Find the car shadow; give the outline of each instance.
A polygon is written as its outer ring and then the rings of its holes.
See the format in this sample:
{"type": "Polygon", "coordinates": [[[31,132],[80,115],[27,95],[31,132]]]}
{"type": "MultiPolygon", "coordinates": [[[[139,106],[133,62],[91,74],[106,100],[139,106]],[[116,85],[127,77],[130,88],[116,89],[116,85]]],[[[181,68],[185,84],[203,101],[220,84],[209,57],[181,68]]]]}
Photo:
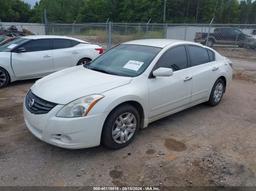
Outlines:
{"type": "Polygon", "coordinates": [[[26,80],[16,81],[10,84],[8,87],[14,87],[24,85],[36,83],[34,82],[39,79],[28,79],[30,80],[26,80]]]}

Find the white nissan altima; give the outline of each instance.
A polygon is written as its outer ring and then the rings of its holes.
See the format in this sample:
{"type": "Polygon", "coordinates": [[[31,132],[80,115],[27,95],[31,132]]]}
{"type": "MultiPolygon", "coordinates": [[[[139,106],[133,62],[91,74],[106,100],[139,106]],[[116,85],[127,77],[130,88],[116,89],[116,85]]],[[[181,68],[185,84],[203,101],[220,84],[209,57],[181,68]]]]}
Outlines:
{"type": "Polygon", "coordinates": [[[112,149],[119,149],[129,144],[134,138],[139,129],[147,127],[149,123],[177,112],[201,103],[206,102],[213,106],[219,104],[232,78],[232,68],[229,60],[210,48],[194,43],[183,41],[153,39],[155,40],[140,40],[124,43],[115,47],[96,59],[88,65],[70,68],[55,73],[37,81],[28,92],[24,102],[24,114],[27,127],[36,137],[50,144],[65,148],[74,149],[93,147],[101,144],[112,149]]]}
{"type": "Polygon", "coordinates": [[[39,78],[54,72],[60,70],[88,62],[94,59],[102,53],[103,53],[102,47],[77,39],[73,38],[60,36],[40,35],[36,35],[32,36],[29,36],[17,38],[14,40],[4,45],[0,46],[0,88],[6,86],[11,82],[18,80],[30,79],[35,78],[39,78]]]}

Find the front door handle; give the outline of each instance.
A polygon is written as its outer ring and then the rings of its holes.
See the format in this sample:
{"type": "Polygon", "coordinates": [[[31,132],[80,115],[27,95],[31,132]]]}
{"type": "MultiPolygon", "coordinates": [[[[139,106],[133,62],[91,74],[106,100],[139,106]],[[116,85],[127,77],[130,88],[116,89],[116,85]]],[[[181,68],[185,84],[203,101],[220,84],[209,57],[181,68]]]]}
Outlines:
{"type": "Polygon", "coordinates": [[[219,67],[213,67],[212,71],[216,71],[219,70],[219,67]]]}
{"type": "Polygon", "coordinates": [[[189,76],[185,78],[184,81],[185,82],[192,80],[192,77],[189,77],[189,76]]]}
{"type": "Polygon", "coordinates": [[[46,55],[45,54],[44,58],[50,58],[52,56],[46,55]]]}

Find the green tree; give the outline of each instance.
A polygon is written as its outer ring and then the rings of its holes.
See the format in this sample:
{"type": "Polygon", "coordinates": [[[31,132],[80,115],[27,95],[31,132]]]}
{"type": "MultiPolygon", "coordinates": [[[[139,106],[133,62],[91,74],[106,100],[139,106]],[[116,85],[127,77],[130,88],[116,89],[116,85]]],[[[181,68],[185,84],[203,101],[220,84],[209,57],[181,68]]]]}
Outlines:
{"type": "Polygon", "coordinates": [[[20,0],[0,0],[0,19],[1,21],[16,22],[28,22],[31,15],[31,13],[30,6],[22,1],[20,0]]]}

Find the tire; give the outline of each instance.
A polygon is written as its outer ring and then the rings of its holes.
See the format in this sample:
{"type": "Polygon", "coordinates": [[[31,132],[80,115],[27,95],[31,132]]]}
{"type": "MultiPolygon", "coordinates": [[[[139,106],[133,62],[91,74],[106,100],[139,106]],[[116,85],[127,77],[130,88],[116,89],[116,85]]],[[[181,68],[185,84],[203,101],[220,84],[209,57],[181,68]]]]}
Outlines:
{"type": "Polygon", "coordinates": [[[85,65],[91,62],[91,59],[87,58],[83,58],[80,60],[79,61],[77,65],[85,65]]]}
{"type": "Polygon", "coordinates": [[[138,131],[140,127],[140,125],[141,119],[138,110],[130,104],[126,104],[119,107],[118,107],[111,112],[105,122],[103,129],[101,142],[104,147],[111,149],[120,149],[124,147],[125,147],[132,142],[138,131]]]}
{"type": "Polygon", "coordinates": [[[0,88],[6,87],[10,82],[10,78],[8,72],[4,69],[0,67],[0,88]]]}
{"type": "Polygon", "coordinates": [[[226,85],[225,84],[224,80],[220,78],[220,79],[217,80],[214,85],[212,89],[208,103],[208,104],[212,106],[216,106],[220,103],[225,92],[226,85]]]}
{"type": "Polygon", "coordinates": [[[208,39],[208,43],[207,41],[205,42],[206,46],[211,47],[213,47],[214,43],[214,40],[212,39],[208,39]]]}

